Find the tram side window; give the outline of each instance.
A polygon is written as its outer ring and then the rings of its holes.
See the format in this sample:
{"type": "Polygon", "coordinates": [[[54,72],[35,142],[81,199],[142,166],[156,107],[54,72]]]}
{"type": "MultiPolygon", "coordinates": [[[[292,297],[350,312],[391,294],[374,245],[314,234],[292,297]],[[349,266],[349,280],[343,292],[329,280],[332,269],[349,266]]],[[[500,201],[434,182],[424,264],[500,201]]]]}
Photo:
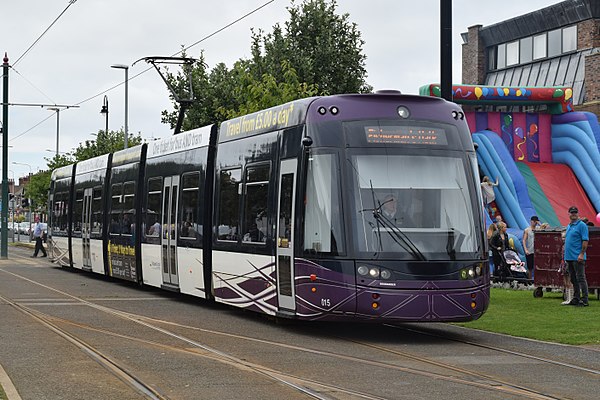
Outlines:
{"type": "Polygon", "coordinates": [[[91,233],[102,234],[102,222],[103,224],[102,217],[103,216],[102,209],[103,209],[102,204],[102,187],[95,187],[93,190],[92,211],[91,233]]]}
{"type": "Polygon", "coordinates": [[[83,190],[77,190],[75,193],[75,203],[73,211],[73,232],[81,232],[82,228],[82,223],[83,201],[84,194],[83,190]]]}
{"type": "Polygon", "coordinates": [[[134,205],[135,187],[135,182],[126,182],[123,186],[123,200],[121,209],[122,211],[121,234],[126,235],[133,235],[134,231],[135,211],[134,205]]]}
{"type": "Polygon", "coordinates": [[[156,178],[152,178],[148,180],[148,186],[147,205],[145,227],[146,225],[146,237],[159,237],[161,229],[162,208],[161,207],[163,180],[161,176],[156,178]]]}
{"type": "Polygon", "coordinates": [[[267,202],[268,198],[270,169],[270,164],[265,165],[246,167],[245,186],[244,191],[245,195],[244,206],[244,217],[242,229],[243,235],[242,242],[261,243],[265,243],[267,236],[268,220],[267,216],[268,206],[267,202]]]}
{"type": "Polygon", "coordinates": [[[219,204],[218,227],[218,240],[237,241],[238,237],[239,213],[239,191],[241,179],[241,169],[234,169],[230,170],[225,170],[220,172],[219,187],[219,204]]]}
{"type": "Polygon", "coordinates": [[[339,254],[344,252],[344,241],[342,225],[341,195],[339,186],[341,181],[337,156],[333,154],[313,154],[309,155],[307,170],[304,231],[304,250],[308,252],[339,254]]]}
{"type": "Polygon", "coordinates": [[[183,240],[195,240],[202,232],[198,224],[199,195],[200,175],[199,173],[191,173],[182,175],[182,191],[180,207],[181,211],[179,238],[183,240]]]}
{"type": "Polygon", "coordinates": [[[116,184],[112,186],[111,208],[110,235],[119,235],[121,232],[120,218],[121,210],[122,188],[122,184],[116,184]]]}
{"type": "Polygon", "coordinates": [[[54,225],[53,229],[56,231],[66,231],[67,227],[68,217],[68,192],[57,192],[54,196],[54,225]]]}

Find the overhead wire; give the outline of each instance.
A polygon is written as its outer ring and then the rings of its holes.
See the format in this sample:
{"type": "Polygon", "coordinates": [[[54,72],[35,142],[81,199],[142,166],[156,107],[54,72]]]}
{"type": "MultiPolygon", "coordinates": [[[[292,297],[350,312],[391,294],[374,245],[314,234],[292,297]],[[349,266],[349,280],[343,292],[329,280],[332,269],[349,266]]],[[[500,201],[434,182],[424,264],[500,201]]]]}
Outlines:
{"type": "Polygon", "coordinates": [[[15,66],[10,66],[11,69],[28,83],[30,86],[36,90],[50,101],[50,102],[55,103],[57,103],[52,99],[44,92],[36,86],[29,80],[17,70],[13,67],[15,66]]]}
{"type": "MultiPolygon", "coordinates": [[[[187,50],[188,50],[223,31],[259,11],[276,0],[268,0],[266,2],[213,32],[207,35],[199,40],[175,53],[172,56],[178,55],[187,50]]],[[[124,82],[120,82],[96,94],[73,104],[80,105],[99,97],[124,84],[124,82]]],[[[48,28],[42,34],[13,65],[23,58],[26,54],[64,13],[69,7],[78,0],[70,0],[69,4],[48,28]]],[[[53,116],[51,115],[45,118],[32,127],[10,139],[9,141],[19,138],[32,130],[53,116]]],[[[151,70],[154,67],[149,67],[128,78],[128,82],[151,70]]]]}
{"type": "Polygon", "coordinates": [[[42,33],[27,49],[12,65],[13,65],[13,67],[28,54],[28,53],[41,39],[52,27],[61,17],[77,0],[70,0],[68,5],[67,6],[42,33]]]}
{"type": "MultiPolygon", "coordinates": [[[[258,7],[250,11],[242,16],[220,28],[188,46],[171,55],[173,57],[178,55],[184,52],[210,38],[239,22],[260,10],[268,5],[272,3],[277,0],[269,0],[258,7]]],[[[80,105],[86,102],[94,99],[101,96],[118,87],[124,84],[124,82],[121,82],[103,91],[83,100],[74,104],[80,105]]],[[[130,77],[127,81],[130,81],[136,78],[152,69],[154,67],[149,67],[130,77]]]]}

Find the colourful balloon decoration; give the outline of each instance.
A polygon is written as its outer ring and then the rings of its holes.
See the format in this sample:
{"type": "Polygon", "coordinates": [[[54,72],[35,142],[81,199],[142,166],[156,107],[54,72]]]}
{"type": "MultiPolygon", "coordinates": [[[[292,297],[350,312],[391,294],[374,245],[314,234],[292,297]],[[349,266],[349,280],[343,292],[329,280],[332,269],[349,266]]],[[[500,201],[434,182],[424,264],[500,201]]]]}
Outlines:
{"type": "Polygon", "coordinates": [[[566,88],[565,95],[565,100],[569,100],[572,96],[573,92],[572,94],[572,89],[568,88],[567,90],[566,88]]]}
{"type": "Polygon", "coordinates": [[[564,95],[564,91],[561,89],[556,89],[553,94],[553,98],[562,97],[564,95]]]}
{"type": "Polygon", "coordinates": [[[511,124],[512,122],[512,116],[510,114],[506,114],[504,117],[504,125],[507,126],[511,124]]]}
{"type": "Polygon", "coordinates": [[[600,214],[599,212],[596,216],[596,220],[599,224],[600,222],[600,214]]]}
{"type": "Polygon", "coordinates": [[[478,99],[482,96],[483,92],[481,88],[479,87],[475,87],[474,91],[477,98],[478,99]]]}
{"type": "Polygon", "coordinates": [[[514,129],[514,134],[518,137],[522,139],[524,138],[524,133],[522,128],[520,127],[518,127],[514,129]]]}
{"type": "Polygon", "coordinates": [[[531,136],[535,135],[538,131],[538,125],[534,123],[532,123],[529,128],[529,133],[528,131],[529,136],[531,136]]]}

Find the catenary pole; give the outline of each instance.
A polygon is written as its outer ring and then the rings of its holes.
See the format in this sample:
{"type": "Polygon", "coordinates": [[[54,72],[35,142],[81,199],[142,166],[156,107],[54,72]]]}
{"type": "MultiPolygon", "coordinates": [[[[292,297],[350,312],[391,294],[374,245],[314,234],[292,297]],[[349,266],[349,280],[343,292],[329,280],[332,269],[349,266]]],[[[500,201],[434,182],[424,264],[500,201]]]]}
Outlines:
{"type": "Polygon", "coordinates": [[[2,141],[3,145],[2,150],[2,192],[1,201],[0,224],[0,258],[4,259],[8,258],[8,191],[9,187],[8,182],[8,101],[8,88],[9,60],[6,51],[3,60],[3,103],[2,112],[3,116],[2,125],[2,141]]]}
{"type": "Polygon", "coordinates": [[[441,93],[441,97],[449,101],[452,101],[452,0],[440,0],[440,27],[441,39],[440,43],[441,47],[441,63],[440,67],[441,79],[440,85],[441,93]]]}

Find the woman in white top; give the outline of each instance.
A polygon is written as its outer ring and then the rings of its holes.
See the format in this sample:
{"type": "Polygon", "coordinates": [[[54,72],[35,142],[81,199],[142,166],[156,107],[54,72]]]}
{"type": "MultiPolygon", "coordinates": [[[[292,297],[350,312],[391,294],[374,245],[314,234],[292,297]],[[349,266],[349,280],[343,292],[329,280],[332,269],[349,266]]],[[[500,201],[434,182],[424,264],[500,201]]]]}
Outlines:
{"type": "Polygon", "coordinates": [[[485,206],[490,215],[493,216],[494,212],[490,205],[495,199],[495,193],[493,187],[498,185],[498,176],[495,183],[491,182],[488,176],[484,176],[481,184],[481,188],[485,206]]]}

